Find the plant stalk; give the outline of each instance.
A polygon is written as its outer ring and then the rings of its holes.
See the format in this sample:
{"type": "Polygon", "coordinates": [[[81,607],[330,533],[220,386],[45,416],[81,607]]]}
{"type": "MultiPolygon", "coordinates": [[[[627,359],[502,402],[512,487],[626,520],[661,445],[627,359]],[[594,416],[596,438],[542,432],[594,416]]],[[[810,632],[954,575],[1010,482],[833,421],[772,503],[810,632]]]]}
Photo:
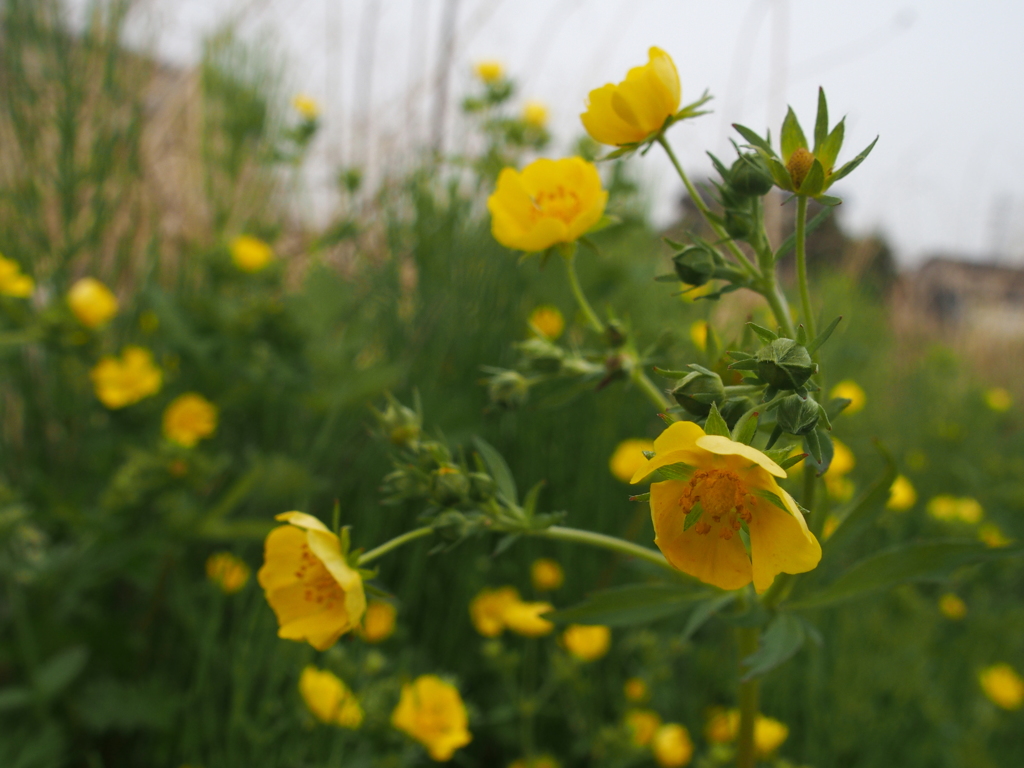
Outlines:
{"type": "Polygon", "coordinates": [[[633,557],[637,557],[651,563],[678,573],[659,552],[628,541],[604,534],[562,526],[552,526],[544,529],[528,532],[529,534],[551,539],[573,542],[603,548],[633,557]]]}
{"type": "Polygon", "coordinates": [[[417,539],[433,534],[433,528],[429,526],[414,529],[398,536],[363,554],[358,561],[359,566],[363,566],[377,559],[387,553],[417,539]]]}
{"type": "Polygon", "coordinates": [[[808,200],[806,196],[798,196],[795,229],[795,241],[796,263],[801,303],[801,309],[809,340],[816,337],[815,321],[811,306],[806,264],[806,223],[808,200]]]}
{"type": "Polygon", "coordinates": [[[667,413],[672,404],[663,393],[645,373],[639,365],[632,370],[631,378],[635,385],[638,386],[648,399],[657,407],[660,412],[675,420],[674,415],[667,413]]]}
{"type": "MultiPolygon", "coordinates": [[[[736,768],[754,768],[756,763],[756,753],[754,737],[755,721],[759,708],[759,679],[755,678],[740,683],[738,696],[739,700],[740,717],[736,768]]],[[[758,650],[760,629],[756,627],[742,627],[737,630],[740,674],[745,674],[743,660],[758,650]]]]}
{"type": "Polygon", "coordinates": [[[589,303],[579,282],[575,266],[575,250],[569,255],[563,256],[566,266],[569,281],[572,292],[589,325],[599,334],[604,333],[605,327],[589,303]]]}

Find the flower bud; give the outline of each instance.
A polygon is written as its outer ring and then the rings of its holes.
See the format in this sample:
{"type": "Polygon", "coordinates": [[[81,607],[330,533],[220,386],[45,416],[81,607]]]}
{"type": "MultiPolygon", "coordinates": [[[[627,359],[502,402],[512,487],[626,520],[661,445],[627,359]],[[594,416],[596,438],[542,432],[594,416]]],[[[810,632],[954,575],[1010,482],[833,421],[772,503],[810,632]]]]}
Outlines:
{"type": "Polygon", "coordinates": [[[511,409],[521,405],[527,400],[529,389],[529,383],[521,374],[515,371],[509,370],[495,374],[488,382],[488,392],[491,402],[501,407],[511,409]]]}
{"type": "Polygon", "coordinates": [[[756,153],[741,154],[730,169],[730,184],[735,192],[744,196],[761,196],[769,192],[774,183],[773,179],[764,160],[756,153]]]}
{"type": "Polygon", "coordinates": [[[816,366],[805,347],[790,339],[778,338],[761,348],[755,355],[758,376],[771,386],[781,390],[801,388],[816,370],[816,366]]]}
{"type": "Polygon", "coordinates": [[[468,496],[471,484],[471,480],[459,468],[450,466],[443,466],[433,474],[431,494],[435,501],[443,506],[451,506],[457,504],[468,496]]]}
{"type": "Polygon", "coordinates": [[[796,394],[788,396],[781,401],[777,410],[777,424],[784,431],[791,434],[801,436],[806,435],[813,431],[819,421],[820,413],[820,406],[810,396],[805,399],[796,394]]]}
{"type": "Polygon", "coordinates": [[[679,381],[671,393],[679,405],[692,415],[700,417],[707,416],[710,412],[712,403],[720,403],[724,400],[725,392],[721,378],[716,374],[711,374],[694,371],[679,381]]]}
{"type": "Polygon", "coordinates": [[[470,491],[474,500],[483,501],[494,496],[496,489],[496,485],[493,479],[487,474],[476,472],[471,472],[468,476],[470,483],[470,491]]]}
{"type": "Polygon", "coordinates": [[[724,223],[724,227],[727,233],[734,239],[741,240],[749,236],[754,229],[753,218],[748,212],[729,208],[725,212],[724,223]]]}
{"type": "Polygon", "coordinates": [[[383,412],[374,410],[375,415],[387,439],[396,446],[405,447],[415,442],[419,437],[422,425],[420,416],[413,410],[390,398],[387,406],[383,412]]]}
{"type": "Polygon", "coordinates": [[[563,349],[554,344],[546,338],[539,338],[535,337],[519,343],[516,346],[526,359],[533,370],[542,373],[556,373],[560,370],[565,353],[563,349]]]}
{"type": "Polygon", "coordinates": [[[673,257],[674,268],[677,275],[683,283],[694,286],[701,286],[705,284],[714,276],[716,264],[713,254],[707,249],[701,246],[689,246],[673,257]]]}
{"type": "Polygon", "coordinates": [[[747,397],[732,397],[719,404],[720,413],[731,430],[743,414],[755,407],[754,401],[747,397]]]}

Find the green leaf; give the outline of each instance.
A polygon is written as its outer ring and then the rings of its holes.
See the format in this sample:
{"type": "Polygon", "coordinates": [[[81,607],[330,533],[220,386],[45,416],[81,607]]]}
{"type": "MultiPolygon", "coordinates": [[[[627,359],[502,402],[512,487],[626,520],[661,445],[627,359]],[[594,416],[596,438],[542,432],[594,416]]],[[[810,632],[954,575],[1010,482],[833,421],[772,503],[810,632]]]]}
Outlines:
{"type": "Polygon", "coordinates": [[[653,369],[655,374],[662,377],[675,379],[682,378],[689,375],[690,371],[681,371],[662,369],[656,366],[653,369]]]}
{"type": "Polygon", "coordinates": [[[827,557],[830,553],[837,551],[867,528],[885,508],[890,489],[898,473],[896,463],[890,453],[877,440],[875,446],[881,455],[885,464],[885,469],[880,477],[846,507],[836,512],[836,516],[839,521],[838,526],[823,546],[823,557],[827,557]]]}
{"type": "Polygon", "coordinates": [[[85,646],[74,646],[58,653],[42,665],[36,672],[34,680],[35,687],[41,696],[45,699],[51,698],[69,685],[84,669],[89,653],[85,646]]]}
{"type": "Polygon", "coordinates": [[[689,618],[680,638],[684,642],[689,640],[707,621],[735,600],[738,592],[727,592],[727,593],[709,598],[695,607],[689,618]]]}
{"type": "Polygon", "coordinates": [[[732,437],[726,422],[720,413],[715,403],[712,403],[710,412],[705,425],[704,430],[707,435],[717,435],[727,437],[732,437]]]}
{"type": "Polygon", "coordinates": [[[525,498],[522,506],[525,514],[528,518],[533,516],[535,512],[540,492],[546,484],[546,481],[542,480],[536,483],[528,492],[525,498]]]}
{"type": "Polygon", "coordinates": [[[755,496],[770,502],[771,503],[788,514],[792,514],[779,495],[773,492],[761,489],[753,489],[752,492],[755,496]]]}
{"type": "Polygon", "coordinates": [[[748,322],[747,325],[761,340],[767,344],[779,338],[778,334],[753,322],[748,322]]]}
{"type": "Polygon", "coordinates": [[[770,143],[748,128],[739,124],[733,124],[733,128],[742,135],[745,140],[754,147],[768,154],[769,157],[776,158],[777,156],[771,147],[770,143]]]}
{"type": "Polygon", "coordinates": [[[505,552],[521,538],[521,534],[516,533],[506,535],[500,538],[492,554],[492,557],[496,558],[505,552]]]}
{"type": "Polygon", "coordinates": [[[588,235],[593,234],[607,228],[621,223],[621,218],[613,215],[605,214],[585,233],[588,235]]]}
{"type": "Polygon", "coordinates": [[[511,504],[518,504],[517,488],[512,474],[505,460],[495,448],[478,436],[474,436],[473,441],[476,448],[483,459],[497,487],[498,492],[511,504]]]}
{"type": "Polygon", "coordinates": [[[851,161],[845,164],[829,177],[829,186],[846,176],[858,167],[867,157],[877,142],[879,137],[877,137],[867,148],[851,161]]]}
{"type": "Polygon", "coordinates": [[[828,111],[826,98],[823,88],[819,86],[818,101],[814,134],[814,145],[813,154],[819,157],[819,150],[826,138],[828,133],[828,111]]]}
{"type": "Polygon", "coordinates": [[[621,146],[615,150],[600,158],[598,158],[597,162],[601,162],[616,159],[635,152],[638,148],[638,144],[634,143],[621,146]]]}
{"type": "Polygon", "coordinates": [[[905,583],[919,581],[944,581],[960,567],[1008,557],[1024,556],[1024,545],[993,548],[975,540],[931,540],[900,545],[889,549],[859,562],[828,586],[789,605],[792,609],[820,608],[860,597],[905,583]]]}
{"type": "Polygon", "coordinates": [[[815,198],[818,203],[829,207],[833,207],[843,204],[843,199],[833,196],[821,194],[815,198]]]}
{"type": "Polygon", "coordinates": [[[821,162],[824,167],[827,174],[833,169],[835,162],[844,140],[845,122],[845,117],[835,127],[820,145],[820,150],[816,148],[815,155],[821,162]]]}
{"type": "Polygon", "coordinates": [[[32,693],[29,688],[12,686],[0,689],[0,712],[7,711],[24,707],[31,703],[32,699],[32,693]]]}
{"type": "Polygon", "coordinates": [[[808,454],[798,454],[784,459],[781,461],[777,462],[782,469],[787,470],[806,458],[808,454]]]}
{"type": "Polygon", "coordinates": [[[793,445],[783,447],[768,449],[762,451],[764,454],[781,466],[792,451],[793,445]]]}
{"type": "Polygon", "coordinates": [[[788,613],[780,613],[770,622],[761,638],[759,649],[741,662],[747,669],[741,681],[745,682],[765,674],[781,665],[794,656],[804,644],[806,637],[804,626],[798,617],[788,613]]]}
{"type": "Polygon", "coordinates": [[[831,322],[827,328],[823,331],[806,347],[809,354],[812,354],[826,342],[833,332],[843,317],[839,316],[831,322]]]}
{"type": "Polygon", "coordinates": [[[704,511],[703,507],[700,501],[697,501],[691,509],[686,515],[684,519],[684,532],[686,531],[698,522],[704,511]]]}
{"type": "Polygon", "coordinates": [[[789,161],[789,159],[796,150],[800,148],[807,149],[808,145],[806,138],[795,114],[791,107],[789,107],[782,126],[781,141],[782,159],[784,163],[789,161]]]}
{"type": "Polygon", "coordinates": [[[744,413],[737,421],[732,431],[731,439],[744,444],[750,445],[757,431],[759,412],[757,408],[752,408],[744,413]]]}
{"type": "Polygon", "coordinates": [[[651,495],[649,491],[644,493],[630,496],[628,500],[632,502],[648,502],[651,495]]]}
{"type": "Polygon", "coordinates": [[[599,624],[609,626],[631,626],[645,624],[681,612],[697,601],[707,598],[710,593],[704,590],[694,591],[689,587],[660,584],[654,585],[636,584],[591,593],[581,604],[545,615],[546,619],[559,623],[599,624]]]}
{"type": "Polygon", "coordinates": [[[661,275],[655,277],[654,280],[656,282],[671,283],[677,283],[681,282],[678,276],[673,273],[661,275]]]}
{"type": "MultiPolygon", "coordinates": [[[[819,227],[831,213],[831,208],[825,208],[807,223],[805,230],[805,234],[809,234],[819,227]]],[[[774,257],[776,262],[795,246],[795,232],[789,235],[782,243],[776,251],[774,257]]]]}
{"type": "Polygon", "coordinates": [[[798,194],[813,197],[818,195],[824,190],[825,184],[825,175],[823,167],[819,160],[815,158],[807,175],[803,180],[799,188],[798,194]]]}
{"type": "Polygon", "coordinates": [[[774,156],[769,156],[760,150],[757,150],[768,166],[769,170],[776,185],[783,189],[790,192],[794,191],[792,183],[792,178],[789,172],[779,159],[774,156]]]}

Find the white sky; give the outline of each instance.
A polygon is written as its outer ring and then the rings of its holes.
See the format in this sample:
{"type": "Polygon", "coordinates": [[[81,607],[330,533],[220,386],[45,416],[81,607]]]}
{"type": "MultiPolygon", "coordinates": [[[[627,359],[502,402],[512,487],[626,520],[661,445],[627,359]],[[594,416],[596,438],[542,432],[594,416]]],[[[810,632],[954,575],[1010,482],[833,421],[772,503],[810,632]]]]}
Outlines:
{"type": "MultiPolygon", "coordinates": [[[[870,158],[834,190],[846,200],[840,214],[854,232],[880,231],[890,238],[905,266],[937,251],[1024,264],[1024,141],[1009,141],[1024,123],[1024,104],[1019,83],[1024,72],[1024,2],[1006,0],[758,0],[455,0],[458,21],[453,58],[452,104],[472,86],[471,65],[481,58],[500,58],[520,84],[520,98],[539,98],[549,105],[556,142],[549,154],[560,154],[581,130],[578,118],[588,90],[622,78],[628,68],[645,62],[649,45],[659,45],[673,56],[683,81],[684,101],[695,100],[706,87],[714,94],[713,114],[671,129],[670,138],[692,177],[701,177],[711,169],[704,150],[727,155],[730,122],[741,122],[761,132],[769,125],[776,135],[787,103],[792,104],[808,133],[812,130],[817,86],[826,87],[833,121],[847,114],[847,140],[839,161],[849,159],[880,133],[881,138],[870,158]],[[785,71],[774,90],[769,84],[781,61],[785,71]]],[[[204,36],[229,19],[238,20],[245,35],[270,41],[286,63],[288,84],[317,98],[325,107],[325,125],[310,167],[311,185],[324,187],[337,166],[372,147],[373,162],[386,163],[427,139],[443,9],[450,0],[147,0],[139,27],[164,58],[186,65],[196,60],[204,36]]],[[[638,162],[657,195],[656,213],[664,219],[681,190],[664,158],[654,151],[638,162]]],[[[456,127],[449,135],[449,148],[463,139],[456,127]]]]}

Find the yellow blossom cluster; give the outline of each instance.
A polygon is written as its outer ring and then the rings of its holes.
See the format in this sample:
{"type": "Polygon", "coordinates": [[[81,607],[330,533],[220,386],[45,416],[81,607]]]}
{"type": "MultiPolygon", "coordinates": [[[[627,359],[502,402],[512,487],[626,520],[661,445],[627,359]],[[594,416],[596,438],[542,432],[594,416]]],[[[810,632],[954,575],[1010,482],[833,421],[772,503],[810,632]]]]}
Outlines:
{"type": "Polygon", "coordinates": [[[107,286],[97,279],[90,277],[84,277],[75,282],[67,294],[67,302],[72,312],[81,323],[88,328],[93,329],[101,327],[117,314],[118,308],[118,302],[115,296],[107,286]]]}
{"type": "MultiPolygon", "coordinates": [[[[777,720],[759,714],[755,717],[754,728],[754,743],[756,752],[760,758],[770,756],[788,739],[789,729],[785,724],[777,720]]],[[[708,721],[705,732],[708,741],[714,743],[727,743],[735,740],[739,734],[740,712],[736,709],[714,711],[708,721]]]]}
{"type": "Polygon", "coordinates": [[[17,262],[0,255],[0,295],[8,296],[16,298],[28,298],[36,287],[32,277],[22,273],[20,266],[17,262]]]}
{"type": "Polygon", "coordinates": [[[217,408],[205,398],[196,393],[185,393],[174,400],[168,405],[163,414],[163,431],[166,438],[172,442],[187,448],[194,447],[199,441],[212,435],[216,429],[218,417],[217,408]]]}
{"type": "Polygon", "coordinates": [[[251,571],[247,563],[232,553],[224,551],[212,554],[206,561],[206,570],[207,578],[214,583],[226,594],[233,594],[241,590],[248,581],[251,571]]]}
{"type": "Polygon", "coordinates": [[[274,252],[270,245],[256,237],[248,235],[241,235],[234,238],[229,245],[231,257],[237,268],[243,271],[253,273],[261,270],[268,266],[274,257],[274,252]]]}
{"type": "Polygon", "coordinates": [[[321,670],[311,665],[304,668],[299,681],[300,693],[310,712],[321,722],[353,730],[358,729],[363,722],[364,712],[357,698],[344,682],[328,670],[321,670]]]}
{"type": "Polygon", "coordinates": [[[542,614],[552,611],[554,607],[548,602],[524,602],[515,588],[507,586],[496,589],[483,589],[471,602],[469,608],[471,621],[478,632],[485,637],[497,637],[507,629],[526,637],[538,637],[546,635],[553,631],[555,624],[542,618],[542,614]]]}
{"type": "Polygon", "coordinates": [[[92,370],[90,374],[97,398],[109,409],[119,409],[135,403],[158,392],[162,383],[162,372],[154,363],[152,353],[147,349],[135,346],[124,347],[120,358],[109,356],[103,357],[92,370]]]}
{"type": "Polygon", "coordinates": [[[473,740],[468,728],[468,717],[465,705],[454,685],[434,675],[424,675],[409,683],[403,685],[400,700],[391,717],[392,725],[423,744],[434,761],[446,761],[452,758],[455,751],[473,740]]]}

